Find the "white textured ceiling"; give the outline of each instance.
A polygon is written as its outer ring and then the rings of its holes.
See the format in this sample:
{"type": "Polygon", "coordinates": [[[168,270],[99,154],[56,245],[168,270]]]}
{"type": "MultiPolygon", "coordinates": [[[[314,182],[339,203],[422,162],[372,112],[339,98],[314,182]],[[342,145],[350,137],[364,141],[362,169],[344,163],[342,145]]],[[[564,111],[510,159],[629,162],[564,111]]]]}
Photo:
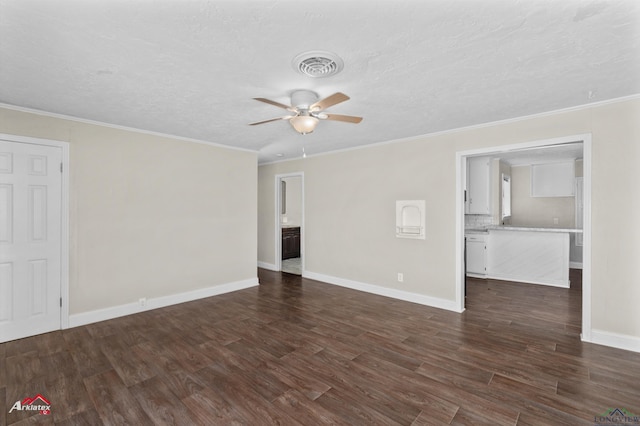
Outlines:
{"type": "Polygon", "coordinates": [[[640,93],[640,1],[635,0],[425,1],[214,1],[0,0],[0,103],[258,151],[262,162],[300,156],[303,142],[308,155],[420,135],[586,104],[640,93]],[[315,90],[322,98],[340,90],[352,99],[329,109],[333,113],[364,116],[361,124],[322,121],[312,135],[300,136],[284,121],[249,127],[250,122],[282,116],[286,111],[251,99],[260,96],[288,104],[290,91],[301,88],[315,90]],[[296,73],[290,63],[297,54],[311,50],[326,50],[338,54],[346,63],[342,74],[317,80],[296,73]]]}

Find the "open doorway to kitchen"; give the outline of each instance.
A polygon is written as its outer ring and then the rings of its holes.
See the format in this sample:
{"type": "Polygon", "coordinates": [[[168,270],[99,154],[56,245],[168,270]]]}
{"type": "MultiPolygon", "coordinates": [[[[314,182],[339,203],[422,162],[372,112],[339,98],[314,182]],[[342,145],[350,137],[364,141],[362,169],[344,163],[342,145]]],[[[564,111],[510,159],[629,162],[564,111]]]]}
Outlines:
{"type": "Polygon", "coordinates": [[[289,274],[301,275],[304,268],[304,200],[304,177],[302,172],[276,176],[276,235],[276,269],[289,274]]]}
{"type": "Polygon", "coordinates": [[[471,295],[469,284],[504,280],[514,282],[527,282],[567,288],[581,285],[577,308],[582,341],[591,341],[591,136],[586,134],[504,146],[498,146],[457,153],[456,263],[457,267],[456,276],[457,285],[456,300],[461,312],[466,308],[465,294],[471,295]],[[538,267],[530,267],[528,259],[536,258],[536,254],[527,255],[527,248],[520,257],[521,264],[510,264],[500,257],[496,250],[503,244],[510,259],[517,250],[516,231],[522,229],[522,236],[541,246],[540,252],[551,259],[562,274],[559,278],[541,274],[538,267]],[[466,260],[470,253],[483,253],[479,244],[491,246],[484,253],[486,271],[478,269],[478,259],[466,260]],[[576,177],[580,177],[581,203],[581,218],[576,217],[576,177]],[[550,254],[553,243],[543,241],[545,236],[558,241],[558,254],[550,254]],[[503,192],[504,185],[500,185],[506,177],[511,191],[506,198],[503,192]],[[527,271],[531,272],[532,278],[527,277],[527,271]],[[488,235],[481,232],[489,228],[488,235]]]}

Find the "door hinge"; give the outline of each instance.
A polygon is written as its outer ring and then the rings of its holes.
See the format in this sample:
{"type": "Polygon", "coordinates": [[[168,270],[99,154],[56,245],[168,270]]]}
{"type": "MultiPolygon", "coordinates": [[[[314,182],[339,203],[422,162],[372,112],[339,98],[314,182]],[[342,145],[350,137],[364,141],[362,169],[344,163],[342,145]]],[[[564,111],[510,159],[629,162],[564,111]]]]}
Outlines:
{"type": "Polygon", "coordinates": [[[60,171],[62,174],[63,170],[63,163],[60,163],[60,171]]]}
{"type": "Polygon", "coordinates": [[[62,298],[60,298],[60,307],[62,307],[62,298]]]}

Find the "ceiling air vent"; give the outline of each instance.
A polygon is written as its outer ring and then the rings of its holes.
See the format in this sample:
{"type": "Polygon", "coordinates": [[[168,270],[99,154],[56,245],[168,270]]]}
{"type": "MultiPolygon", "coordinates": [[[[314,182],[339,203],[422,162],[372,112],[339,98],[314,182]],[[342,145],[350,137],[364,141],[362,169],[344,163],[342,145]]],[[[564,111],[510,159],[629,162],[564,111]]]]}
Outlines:
{"type": "Polygon", "coordinates": [[[343,61],[336,55],[329,52],[317,51],[303,53],[295,57],[293,61],[293,67],[299,72],[310,77],[315,78],[329,77],[338,73],[343,69],[343,61]]]}

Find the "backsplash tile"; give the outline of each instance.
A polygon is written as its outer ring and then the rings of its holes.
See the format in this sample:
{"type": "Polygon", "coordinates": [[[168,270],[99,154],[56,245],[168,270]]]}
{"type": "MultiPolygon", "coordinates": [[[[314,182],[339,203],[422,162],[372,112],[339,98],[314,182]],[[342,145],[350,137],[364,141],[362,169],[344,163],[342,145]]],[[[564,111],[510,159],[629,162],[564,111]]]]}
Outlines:
{"type": "Polygon", "coordinates": [[[465,228],[474,228],[495,225],[500,224],[495,221],[493,216],[483,215],[477,215],[465,214],[465,228]]]}

